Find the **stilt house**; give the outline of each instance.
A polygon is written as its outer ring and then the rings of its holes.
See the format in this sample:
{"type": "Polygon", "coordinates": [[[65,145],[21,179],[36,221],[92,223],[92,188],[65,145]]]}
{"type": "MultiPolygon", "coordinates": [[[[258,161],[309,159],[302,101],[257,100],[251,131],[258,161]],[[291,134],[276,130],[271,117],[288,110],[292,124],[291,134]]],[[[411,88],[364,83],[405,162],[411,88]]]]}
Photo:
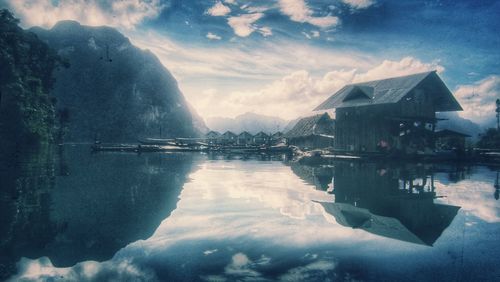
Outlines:
{"type": "Polygon", "coordinates": [[[270,142],[270,136],[262,131],[253,136],[255,137],[253,139],[254,144],[258,145],[262,145],[267,144],[270,142]]]}
{"type": "Polygon", "coordinates": [[[205,136],[206,142],[209,144],[217,144],[221,135],[219,132],[215,131],[209,131],[205,136]]]}
{"type": "Polygon", "coordinates": [[[378,152],[397,150],[406,153],[430,150],[434,149],[434,132],[437,121],[436,112],[461,111],[461,107],[450,91],[435,71],[373,81],[347,85],[334,94],[316,108],[315,110],[335,109],[336,114],[335,139],[334,146],[336,150],[378,152]]]}
{"type": "Polygon", "coordinates": [[[237,144],[240,145],[249,145],[253,143],[253,135],[246,131],[244,131],[238,135],[237,138],[237,144]]]}
{"type": "Polygon", "coordinates": [[[231,144],[235,144],[237,140],[237,135],[234,133],[230,131],[226,131],[226,132],[222,134],[219,138],[219,143],[222,144],[228,145],[231,144]]]}
{"type": "Polygon", "coordinates": [[[320,148],[332,147],[334,143],[334,130],[335,126],[334,121],[327,113],[303,118],[297,122],[297,124],[289,131],[285,135],[288,144],[303,148],[307,148],[311,149],[320,148]]]}

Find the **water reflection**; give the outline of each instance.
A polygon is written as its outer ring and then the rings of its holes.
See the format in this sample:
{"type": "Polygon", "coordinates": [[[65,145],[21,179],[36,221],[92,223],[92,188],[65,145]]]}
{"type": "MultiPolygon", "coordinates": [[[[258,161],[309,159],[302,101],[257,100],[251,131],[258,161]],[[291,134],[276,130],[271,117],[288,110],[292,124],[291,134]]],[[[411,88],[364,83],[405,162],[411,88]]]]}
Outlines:
{"type": "Polygon", "coordinates": [[[54,266],[62,267],[72,266],[79,262],[88,260],[101,261],[111,259],[117,251],[132,242],[150,237],[161,222],[175,209],[181,189],[192,167],[192,155],[148,155],[104,154],[90,155],[87,147],[66,149],[57,159],[52,153],[39,152],[29,160],[9,162],[1,168],[2,190],[2,211],[0,257],[7,269],[12,269],[12,264],[22,257],[35,258],[47,256],[54,266]]]}
{"type": "MultiPolygon", "coordinates": [[[[285,281],[366,280],[401,280],[411,277],[415,280],[492,280],[500,275],[496,267],[500,251],[495,239],[500,231],[500,208],[493,196],[498,171],[483,167],[462,167],[442,165],[427,165],[336,162],[321,166],[311,166],[263,155],[250,155],[146,154],[91,154],[75,149],[66,151],[65,158],[54,159],[47,177],[40,170],[36,174],[45,179],[54,179],[47,191],[48,205],[46,219],[24,220],[25,232],[33,232],[37,221],[43,222],[56,232],[41,231],[37,234],[49,234],[38,247],[30,246],[2,258],[12,262],[11,280],[48,280],[58,278],[71,281],[109,280],[150,281],[208,281],[281,280],[285,281]],[[29,250],[38,250],[36,254],[29,254],[29,250]]],[[[6,240],[2,247],[26,244],[21,240],[6,240]]],[[[23,171],[9,181],[16,184],[20,175],[30,175],[23,171]]],[[[8,202],[19,203],[9,198],[8,202]]]]}
{"type": "MultiPolygon", "coordinates": [[[[409,165],[393,168],[373,163],[357,163],[337,162],[331,172],[332,192],[335,196],[335,203],[321,203],[325,210],[335,218],[336,222],[344,226],[360,229],[377,235],[413,243],[432,246],[442,233],[450,224],[456,215],[459,207],[457,206],[434,203],[436,196],[434,184],[433,168],[429,166],[413,166],[409,165]]],[[[326,179],[326,172],[319,174],[326,179]]],[[[316,177],[320,182],[322,178],[316,177]]]]}

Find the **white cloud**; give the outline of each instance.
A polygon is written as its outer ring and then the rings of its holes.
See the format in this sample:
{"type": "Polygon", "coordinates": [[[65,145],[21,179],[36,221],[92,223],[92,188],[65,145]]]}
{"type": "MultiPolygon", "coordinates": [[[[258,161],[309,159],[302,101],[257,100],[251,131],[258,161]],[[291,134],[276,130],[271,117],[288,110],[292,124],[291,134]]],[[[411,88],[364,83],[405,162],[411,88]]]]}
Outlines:
{"type": "Polygon", "coordinates": [[[213,6],[206,11],[206,14],[213,16],[224,16],[230,13],[231,11],[231,9],[227,6],[226,6],[221,2],[216,2],[213,6]]]}
{"type": "Polygon", "coordinates": [[[259,29],[254,25],[254,21],[255,22],[264,16],[264,14],[262,13],[255,13],[253,14],[245,14],[238,16],[230,17],[228,18],[228,22],[229,26],[233,29],[235,34],[241,37],[247,37],[257,29],[259,29]]]}
{"type": "Polygon", "coordinates": [[[279,4],[281,12],[289,17],[293,21],[304,23],[308,23],[322,28],[326,28],[338,25],[340,22],[339,18],[331,15],[318,17],[313,16],[313,12],[304,0],[279,0],[279,4]]]}
{"type": "Polygon", "coordinates": [[[356,82],[372,80],[380,79],[390,77],[398,76],[407,75],[415,73],[423,72],[435,70],[439,73],[442,73],[444,71],[444,67],[439,64],[437,60],[429,63],[425,63],[415,58],[411,57],[406,57],[398,61],[384,60],[381,64],[375,67],[367,72],[363,74],[359,74],[355,79],[356,82]]]}
{"type": "Polygon", "coordinates": [[[236,5],[236,0],[224,0],[225,3],[234,5],[235,3],[236,5]]]}
{"type": "Polygon", "coordinates": [[[313,109],[336,91],[345,85],[351,83],[372,80],[433,70],[444,71],[442,67],[435,62],[425,63],[411,57],[406,57],[398,61],[384,60],[379,64],[363,72],[355,68],[335,70],[327,72],[321,77],[316,76],[305,70],[295,71],[259,89],[251,91],[234,91],[226,94],[222,100],[219,95],[214,92],[195,102],[199,111],[208,116],[217,116],[224,112],[230,115],[246,112],[253,112],[266,115],[277,116],[287,119],[293,119],[298,117],[312,114],[313,109]]]}
{"type": "Polygon", "coordinates": [[[311,31],[311,33],[312,37],[319,38],[320,36],[320,32],[318,31],[311,31]]]}
{"type": "Polygon", "coordinates": [[[375,4],[375,0],[342,0],[342,2],[350,6],[351,8],[356,9],[364,9],[369,7],[375,4]]]}
{"type": "Polygon", "coordinates": [[[221,37],[217,35],[210,32],[208,32],[206,36],[208,39],[213,40],[220,40],[221,38],[221,37]]]}
{"type": "Polygon", "coordinates": [[[260,33],[265,37],[271,36],[272,35],[272,31],[270,27],[261,27],[263,28],[259,28],[258,31],[260,33]]]}
{"type": "Polygon", "coordinates": [[[495,119],[495,111],[496,105],[495,103],[496,99],[500,98],[500,75],[493,75],[469,85],[462,85],[458,86],[455,92],[455,96],[465,111],[459,113],[459,115],[463,117],[471,120],[483,126],[493,126],[495,119]]]}
{"type": "Polygon", "coordinates": [[[23,26],[36,26],[50,27],[60,20],[76,20],[83,24],[95,26],[104,25],[132,29],[145,20],[157,17],[166,6],[161,4],[160,0],[151,0],[147,1],[141,0],[129,0],[115,1],[110,4],[96,0],[81,1],[75,0],[46,1],[42,0],[24,1],[11,0],[8,3],[17,16],[21,18],[23,26]]]}

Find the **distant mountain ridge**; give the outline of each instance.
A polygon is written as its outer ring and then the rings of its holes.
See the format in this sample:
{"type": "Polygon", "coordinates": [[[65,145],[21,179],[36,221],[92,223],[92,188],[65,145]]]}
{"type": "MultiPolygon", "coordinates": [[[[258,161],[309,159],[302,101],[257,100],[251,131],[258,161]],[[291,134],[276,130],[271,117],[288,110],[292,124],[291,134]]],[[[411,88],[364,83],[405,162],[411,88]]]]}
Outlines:
{"type": "Polygon", "coordinates": [[[175,79],[154,54],[149,51],[140,49],[132,45],[129,39],[113,28],[84,26],[74,21],[60,21],[50,31],[37,27],[30,29],[35,33],[61,56],[69,61],[71,67],[55,72],[56,83],[52,94],[57,98],[56,109],[67,111],[69,118],[65,141],[90,141],[96,136],[104,142],[119,142],[134,141],[142,137],[159,137],[161,132],[162,137],[188,137],[200,135],[206,128],[203,122],[190,107],[180,91],[175,79]]]}
{"type": "Polygon", "coordinates": [[[206,123],[208,127],[212,130],[217,131],[222,133],[228,130],[238,134],[239,133],[245,131],[255,134],[261,131],[268,133],[274,133],[278,131],[284,132],[283,131],[288,123],[288,121],[278,117],[267,116],[248,112],[234,118],[214,117],[206,119],[206,123]]]}

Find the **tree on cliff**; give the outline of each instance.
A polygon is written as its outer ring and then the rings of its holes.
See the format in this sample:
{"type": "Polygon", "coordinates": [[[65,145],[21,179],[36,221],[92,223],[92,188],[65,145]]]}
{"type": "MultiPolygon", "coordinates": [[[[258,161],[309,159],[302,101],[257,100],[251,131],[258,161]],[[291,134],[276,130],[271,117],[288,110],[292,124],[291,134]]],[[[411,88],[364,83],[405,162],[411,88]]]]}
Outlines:
{"type": "Polygon", "coordinates": [[[56,53],[52,50],[33,33],[24,30],[18,26],[19,22],[10,11],[3,8],[0,12],[0,145],[12,144],[27,145],[34,145],[42,143],[47,143],[53,140],[55,125],[54,101],[48,93],[55,82],[52,74],[55,68],[62,62],[56,53]]]}

